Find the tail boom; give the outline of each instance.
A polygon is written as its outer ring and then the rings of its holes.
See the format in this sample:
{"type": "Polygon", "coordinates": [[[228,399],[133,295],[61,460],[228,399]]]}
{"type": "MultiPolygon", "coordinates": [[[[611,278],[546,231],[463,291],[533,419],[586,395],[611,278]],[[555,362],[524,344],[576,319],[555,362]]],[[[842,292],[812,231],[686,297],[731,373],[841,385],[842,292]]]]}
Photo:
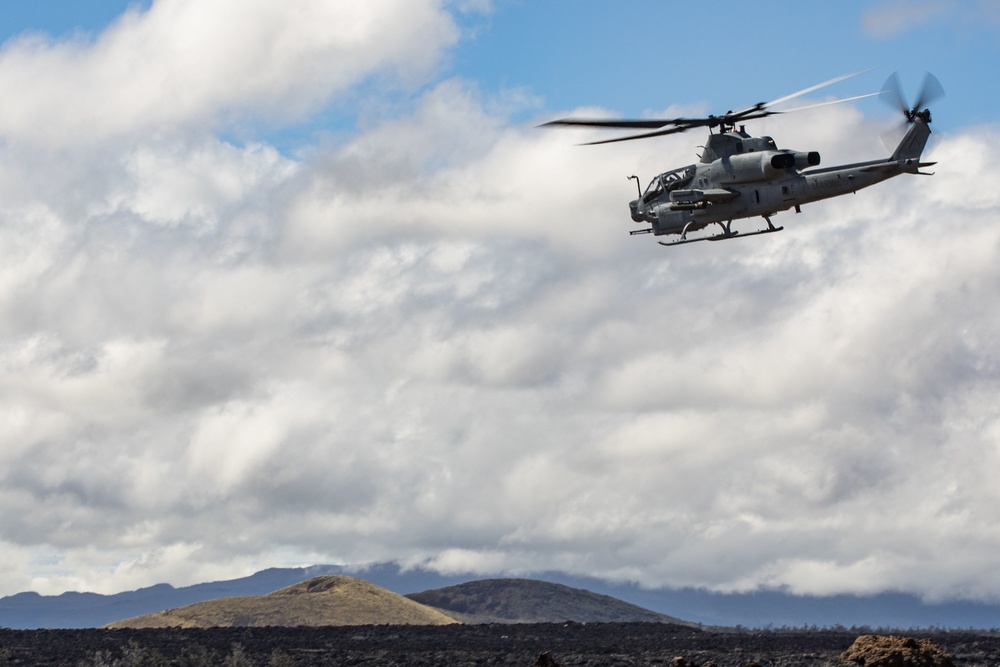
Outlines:
{"type": "Polygon", "coordinates": [[[909,127],[906,133],[895,150],[890,159],[891,161],[912,160],[919,160],[928,139],[931,133],[928,123],[921,120],[916,120],[909,127]]]}

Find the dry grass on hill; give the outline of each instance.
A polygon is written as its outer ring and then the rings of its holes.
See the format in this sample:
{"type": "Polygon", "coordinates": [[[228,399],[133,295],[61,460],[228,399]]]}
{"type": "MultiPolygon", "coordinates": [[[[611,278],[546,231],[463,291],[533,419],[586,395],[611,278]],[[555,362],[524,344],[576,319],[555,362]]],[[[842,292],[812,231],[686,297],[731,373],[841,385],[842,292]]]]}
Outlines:
{"type": "Polygon", "coordinates": [[[380,625],[443,625],[457,622],[454,618],[375,585],[352,577],[333,575],[314,578],[264,596],[222,598],[115,622],[105,626],[109,628],[158,628],[171,627],[194,628],[225,627],[380,625]]]}

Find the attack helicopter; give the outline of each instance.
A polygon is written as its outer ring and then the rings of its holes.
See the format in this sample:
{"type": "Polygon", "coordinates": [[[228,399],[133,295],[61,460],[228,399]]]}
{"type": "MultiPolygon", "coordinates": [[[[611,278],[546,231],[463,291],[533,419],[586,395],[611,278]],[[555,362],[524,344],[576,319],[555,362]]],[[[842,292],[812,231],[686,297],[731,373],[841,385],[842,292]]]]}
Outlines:
{"type": "Polygon", "coordinates": [[[541,127],[577,127],[647,131],[583,144],[594,145],[664,136],[702,127],[709,128],[709,137],[700,156],[700,162],[661,173],[643,191],[638,176],[627,177],[635,181],[639,196],[629,204],[632,221],[651,225],[629,233],[633,234],[673,235],[678,238],[658,242],[665,247],[703,241],[719,241],[783,231],[771,222],[772,215],[791,209],[800,214],[802,205],[854,192],[904,173],[932,175],[920,170],[937,163],[920,161],[930,133],[931,114],[926,105],[943,94],[943,89],[935,77],[927,72],[921,92],[912,108],[904,102],[896,74],[891,75],[880,92],[783,110],[773,110],[774,106],[862,73],[846,74],[770,102],[762,102],[738,111],[698,118],[651,119],[631,120],[567,118],[547,122],[541,127]],[[906,132],[888,158],[817,169],[821,159],[818,151],[804,152],[778,148],[772,137],[748,135],[744,122],[878,95],[891,96],[905,118],[906,132]],[[762,217],[768,227],[744,233],[733,229],[733,220],[762,217]],[[716,224],[721,230],[710,235],[689,237],[689,233],[703,230],[716,224]]]}

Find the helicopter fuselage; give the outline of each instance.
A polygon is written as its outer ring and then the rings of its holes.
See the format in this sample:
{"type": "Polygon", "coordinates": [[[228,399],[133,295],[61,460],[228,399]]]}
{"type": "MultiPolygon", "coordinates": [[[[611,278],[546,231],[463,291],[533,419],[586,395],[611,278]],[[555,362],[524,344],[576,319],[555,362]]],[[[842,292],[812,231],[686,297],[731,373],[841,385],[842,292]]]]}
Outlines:
{"type": "Polygon", "coordinates": [[[631,217],[636,222],[648,222],[652,226],[631,233],[652,233],[656,235],[679,235],[679,239],[663,245],[729,238],[738,234],[731,227],[733,220],[763,216],[769,228],[754,233],[767,233],[781,230],[773,226],[769,217],[792,208],[799,212],[802,205],[857,191],[904,173],[921,173],[918,168],[932,164],[920,162],[920,155],[930,133],[929,125],[919,119],[912,125],[892,156],[884,159],[817,169],[820,162],[820,153],[779,150],[771,137],[751,137],[742,130],[711,134],[699,163],[657,175],[638,198],[630,203],[631,217]],[[723,233],[717,236],[688,238],[687,233],[701,230],[712,224],[722,225],[723,233]]]}

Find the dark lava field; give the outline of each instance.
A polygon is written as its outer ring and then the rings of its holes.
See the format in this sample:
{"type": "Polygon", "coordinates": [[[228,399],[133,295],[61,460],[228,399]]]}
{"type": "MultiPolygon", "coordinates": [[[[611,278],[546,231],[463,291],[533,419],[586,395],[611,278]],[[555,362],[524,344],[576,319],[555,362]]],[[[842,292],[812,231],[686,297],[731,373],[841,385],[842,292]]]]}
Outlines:
{"type": "MultiPolygon", "coordinates": [[[[655,623],[616,623],[598,624],[562,623],[554,624],[421,626],[388,626],[117,630],[0,630],[0,665],[81,666],[185,665],[276,666],[362,665],[401,666],[501,665],[532,667],[546,651],[556,664],[568,666],[701,665],[712,660],[718,667],[819,666],[836,665],[839,657],[864,630],[716,630],[655,623]],[[674,663],[677,656],[684,657],[684,663],[674,663]]],[[[967,631],[896,633],[931,639],[952,655],[956,666],[1000,666],[1000,635],[967,631]]]]}

